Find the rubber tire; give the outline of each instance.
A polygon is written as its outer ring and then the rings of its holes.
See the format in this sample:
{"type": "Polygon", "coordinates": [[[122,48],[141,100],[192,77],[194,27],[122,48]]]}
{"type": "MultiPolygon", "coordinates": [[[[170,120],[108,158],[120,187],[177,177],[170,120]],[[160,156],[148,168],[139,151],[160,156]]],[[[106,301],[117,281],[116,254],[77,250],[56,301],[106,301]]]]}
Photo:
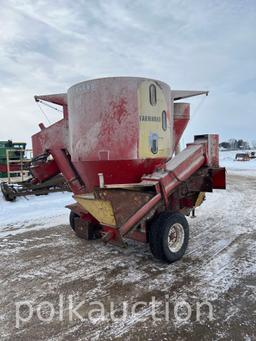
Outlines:
{"type": "Polygon", "coordinates": [[[72,211],[70,211],[69,220],[71,228],[75,231],[75,224],[74,220],[77,216],[78,217],[80,216],[78,215],[72,211]]]}
{"type": "Polygon", "coordinates": [[[155,218],[150,227],[149,232],[149,242],[151,251],[154,256],[159,259],[169,263],[172,263],[182,258],[187,248],[189,239],[189,225],[184,215],[178,212],[173,213],[169,212],[162,212],[155,218]],[[184,233],[184,240],[182,245],[179,251],[175,253],[170,251],[168,244],[168,233],[171,227],[174,223],[178,223],[182,225],[184,233]]]}
{"type": "Polygon", "coordinates": [[[89,228],[88,234],[88,238],[86,238],[77,231],[76,232],[75,225],[75,220],[76,218],[80,218],[78,214],[77,214],[72,211],[70,211],[69,219],[70,225],[71,227],[79,238],[88,240],[92,240],[101,238],[100,231],[100,225],[98,226],[92,223],[88,222],[88,230],[89,228]]]}

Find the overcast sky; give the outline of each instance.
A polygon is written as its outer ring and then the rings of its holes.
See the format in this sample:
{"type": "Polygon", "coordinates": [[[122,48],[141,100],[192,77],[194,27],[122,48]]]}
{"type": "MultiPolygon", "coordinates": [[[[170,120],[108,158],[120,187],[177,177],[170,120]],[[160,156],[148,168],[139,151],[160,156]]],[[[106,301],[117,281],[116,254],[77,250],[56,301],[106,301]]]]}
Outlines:
{"type": "MultiPolygon", "coordinates": [[[[173,89],[210,90],[209,96],[193,99],[191,110],[192,119],[185,136],[186,140],[191,139],[194,134],[209,133],[219,133],[222,140],[234,137],[256,141],[256,1],[237,0],[221,1],[180,1],[176,0],[156,1],[145,0],[141,1],[82,0],[70,1],[0,0],[0,118],[0,140],[6,139],[21,140],[30,143],[30,136],[38,130],[38,123],[43,122],[47,125],[47,121],[33,99],[34,94],[43,94],[65,92],[70,86],[79,81],[107,76],[140,76],[158,79],[167,82],[173,89]]],[[[61,117],[60,113],[43,107],[52,123],[61,117]]]]}

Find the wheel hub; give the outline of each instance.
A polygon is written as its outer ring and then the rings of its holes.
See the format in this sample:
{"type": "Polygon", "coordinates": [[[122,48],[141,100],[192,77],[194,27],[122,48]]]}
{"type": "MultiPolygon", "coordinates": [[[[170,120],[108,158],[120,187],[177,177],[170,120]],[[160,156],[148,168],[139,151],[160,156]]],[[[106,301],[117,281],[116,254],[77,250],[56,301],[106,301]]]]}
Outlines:
{"type": "Polygon", "coordinates": [[[174,253],[178,252],[181,248],[183,244],[184,240],[184,232],[182,224],[176,223],[172,225],[168,233],[168,247],[170,251],[174,253]]]}

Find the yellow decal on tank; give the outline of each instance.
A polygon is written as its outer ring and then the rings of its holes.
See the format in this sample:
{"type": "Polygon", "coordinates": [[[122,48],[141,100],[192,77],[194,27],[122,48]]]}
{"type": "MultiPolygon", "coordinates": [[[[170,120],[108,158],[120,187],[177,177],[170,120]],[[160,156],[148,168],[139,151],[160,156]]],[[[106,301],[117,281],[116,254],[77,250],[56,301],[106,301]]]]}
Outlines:
{"type": "Polygon", "coordinates": [[[170,156],[171,146],[170,116],[166,99],[163,91],[157,83],[157,82],[145,80],[141,83],[138,89],[139,126],[139,158],[164,158],[170,156]]]}

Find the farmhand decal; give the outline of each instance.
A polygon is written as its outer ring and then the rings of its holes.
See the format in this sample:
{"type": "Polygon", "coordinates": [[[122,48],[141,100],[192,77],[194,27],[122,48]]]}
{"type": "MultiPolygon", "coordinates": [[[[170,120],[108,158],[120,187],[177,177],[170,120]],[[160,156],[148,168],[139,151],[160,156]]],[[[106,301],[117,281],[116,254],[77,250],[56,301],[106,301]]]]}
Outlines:
{"type": "Polygon", "coordinates": [[[170,155],[171,147],[171,139],[170,114],[164,92],[156,82],[146,80],[141,83],[138,89],[139,126],[139,158],[158,158],[167,157],[170,155]]]}

